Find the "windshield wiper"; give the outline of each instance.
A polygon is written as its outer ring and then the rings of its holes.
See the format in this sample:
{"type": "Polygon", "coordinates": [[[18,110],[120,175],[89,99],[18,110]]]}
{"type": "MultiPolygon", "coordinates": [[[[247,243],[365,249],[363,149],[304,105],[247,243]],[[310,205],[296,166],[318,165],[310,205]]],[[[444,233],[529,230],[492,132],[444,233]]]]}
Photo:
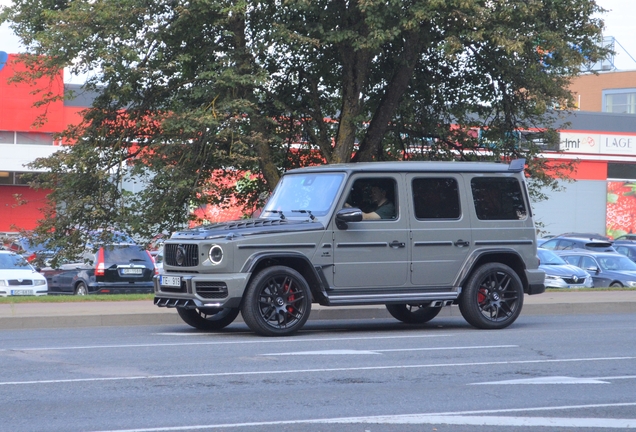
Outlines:
{"type": "Polygon", "coordinates": [[[309,216],[311,220],[315,220],[316,218],[311,212],[310,210],[291,210],[291,212],[294,212],[305,213],[309,214],[309,216]]]}
{"type": "Polygon", "coordinates": [[[266,212],[272,213],[276,213],[280,215],[280,219],[282,220],[286,219],[282,211],[280,210],[263,210],[266,212]]]}

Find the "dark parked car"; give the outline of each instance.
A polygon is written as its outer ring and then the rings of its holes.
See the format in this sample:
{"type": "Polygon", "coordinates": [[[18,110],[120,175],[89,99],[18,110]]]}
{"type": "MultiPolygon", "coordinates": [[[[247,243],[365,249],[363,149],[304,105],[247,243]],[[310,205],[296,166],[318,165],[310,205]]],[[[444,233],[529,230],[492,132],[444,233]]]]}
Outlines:
{"type": "Polygon", "coordinates": [[[58,268],[44,268],[41,272],[46,276],[49,286],[49,294],[74,294],[78,295],[95,294],[149,293],[153,292],[153,278],[156,273],[156,269],[152,258],[148,252],[138,245],[113,245],[100,247],[96,254],[87,254],[76,262],[63,264],[58,268]]]}
{"type": "Polygon", "coordinates": [[[537,252],[540,262],[539,268],[546,272],[545,281],[546,288],[593,288],[593,280],[590,274],[586,271],[573,265],[569,264],[553,252],[546,249],[538,248],[537,252]]]}
{"type": "Polygon", "coordinates": [[[540,244],[542,248],[557,251],[561,250],[584,249],[600,252],[615,252],[611,242],[609,241],[591,237],[586,238],[584,237],[572,237],[558,236],[540,244]]]}
{"type": "Polygon", "coordinates": [[[632,260],[636,262],[636,241],[632,240],[618,240],[614,242],[613,246],[619,254],[620,253],[626,256],[632,260]]]}
{"type": "Polygon", "coordinates": [[[583,269],[590,273],[594,281],[594,287],[636,287],[636,264],[625,256],[615,252],[594,252],[587,250],[569,250],[556,252],[567,262],[583,269]]]}

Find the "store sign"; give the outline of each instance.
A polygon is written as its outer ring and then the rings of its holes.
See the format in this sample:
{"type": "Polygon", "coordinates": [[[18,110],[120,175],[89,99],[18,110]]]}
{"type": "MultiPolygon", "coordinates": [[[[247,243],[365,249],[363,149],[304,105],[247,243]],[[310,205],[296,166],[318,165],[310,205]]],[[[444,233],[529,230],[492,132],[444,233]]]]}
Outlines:
{"type": "Polygon", "coordinates": [[[610,154],[631,155],[636,156],[636,135],[594,134],[560,132],[560,150],[567,152],[593,154],[610,154]]]}
{"type": "Polygon", "coordinates": [[[6,64],[8,59],[8,55],[6,52],[2,51],[0,51],[0,70],[2,70],[6,64]]]}

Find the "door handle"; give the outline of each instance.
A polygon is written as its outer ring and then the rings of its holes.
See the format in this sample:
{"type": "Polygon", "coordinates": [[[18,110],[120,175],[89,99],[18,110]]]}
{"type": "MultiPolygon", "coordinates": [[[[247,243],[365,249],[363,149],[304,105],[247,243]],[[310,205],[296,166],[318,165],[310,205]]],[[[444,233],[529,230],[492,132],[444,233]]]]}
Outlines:
{"type": "Polygon", "coordinates": [[[395,248],[401,248],[405,247],[405,243],[403,242],[399,242],[395,240],[389,244],[390,247],[395,248]]]}
{"type": "Polygon", "coordinates": [[[461,239],[458,239],[454,244],[455,246],[460,247],[467,247],[469,246],[469,242],[461,239]]]}

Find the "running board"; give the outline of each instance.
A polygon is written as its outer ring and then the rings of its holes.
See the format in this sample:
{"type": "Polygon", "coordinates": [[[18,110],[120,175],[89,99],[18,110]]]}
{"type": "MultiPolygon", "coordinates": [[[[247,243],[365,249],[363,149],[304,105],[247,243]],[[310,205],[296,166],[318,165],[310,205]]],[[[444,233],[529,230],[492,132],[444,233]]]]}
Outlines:
{"type": "Polygon", "coordinates": [[[459,294],[456,292],[445,292],[443,293],[437,292],[435,293],[428,293],[374,294],[338,294],[330,293],[326,299],[326,306],[353,305],[394,304],[429,304],[435,307],[449,306],[457,299],[459,294]]]}

